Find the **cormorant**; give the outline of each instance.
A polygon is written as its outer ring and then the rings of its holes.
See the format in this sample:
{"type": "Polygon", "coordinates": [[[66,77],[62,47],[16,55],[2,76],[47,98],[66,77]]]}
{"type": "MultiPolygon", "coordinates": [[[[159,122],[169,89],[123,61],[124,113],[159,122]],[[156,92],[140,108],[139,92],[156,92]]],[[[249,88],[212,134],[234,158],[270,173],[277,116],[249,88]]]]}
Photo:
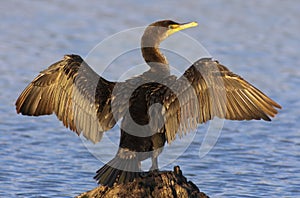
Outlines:
{"type": "Polygon", "coordinates": [[[142,161],[148,158],[152,159],[152,170],[158,170],[157,156],[162,152],[165,142],[171,143],[177,135],[181,136],[196,129],[197,125],[217,117],[233,120],[249,120],[253,119],[270,121],[270,117],[274,117],[277,112],[276,108],[282,107],[241,77],[231,72],[217,61],[210,58],[203,58],[197,61],[187,69],[180,78],[170,74],[169,64],[165,56],[160,52],[159,45],[166,38],[176,32],[191,27],[197,26],[196,22],[182,24],[169,20],[164,20],[150,24],[145,30],[141,40],[141,52],[150,69],[142,74],[122,82],[111,82],[96,74],[79,55],[65,55],[63,59],[53,64],[39,74],[25,89],[16,101],[16,107],[17,113],[34,116],[55,114],[63,124],[78,134],[82,134],[88,139],[95,143],[101,140],[102,134],[112,128],[118,120],[122,118],[119,148],[115,158],[98,170],[95,178],[99,184],[111,186],[115,183],[123,183],[128,182],[139,176],[142,161]]]}

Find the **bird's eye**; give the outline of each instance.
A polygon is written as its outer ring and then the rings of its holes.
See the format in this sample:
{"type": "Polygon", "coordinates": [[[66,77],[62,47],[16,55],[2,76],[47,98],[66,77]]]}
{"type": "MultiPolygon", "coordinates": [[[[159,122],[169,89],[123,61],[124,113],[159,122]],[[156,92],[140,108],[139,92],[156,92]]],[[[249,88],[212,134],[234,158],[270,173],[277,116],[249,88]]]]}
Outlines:
{"type": "Polygon", "coordinates": [[[169,25],[168,28],[170,29],[174,29],[178,28],[179,25],[175,24],[171,24],[173,25],[169,25]]]}

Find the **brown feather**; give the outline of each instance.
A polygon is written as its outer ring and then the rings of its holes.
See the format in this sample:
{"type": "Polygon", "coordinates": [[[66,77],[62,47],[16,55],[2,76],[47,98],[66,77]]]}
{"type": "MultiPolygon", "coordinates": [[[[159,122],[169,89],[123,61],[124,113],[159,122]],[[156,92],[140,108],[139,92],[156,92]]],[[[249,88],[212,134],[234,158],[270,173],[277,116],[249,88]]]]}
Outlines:
{"type": "Polygon", "coordinates": [[[115,83],[107,81],[95,73],[83,60],[80,56],[74,55],[66,55],[63,60],[56,62],[40,73],[24,90],[16,101],[16,106],[17,112],[26,115],[35,115],[33,116],[53,114],[53,112],[57,115],[58,119],[62,121],[64,125],[79,134],[83,132],[84,136],[94,142],[99,142],[103,131],[105,131],[113,127],[116,121],[113,118],[110,106],[111,93],[115,83]],[[99,111],[99,109],[104,109],[104,111],[99,111]],[[96,121],[100,119],[100,123],[96,121]],[[110,118],[108,119],[102,119],[103,118],[110,118]]]}
{"type": "Polygon", "coordinates": [[[174,140],[177,132],[180,131],[178,135],[181,137],[184,134],[195,129],[196,125],[194,122],[195,119],[199,124],[212,119],[215,117],[224,118],[232,120],[241,120],[262,119],[268,121],[277,113],[276,108],[282,108],[276,103],[256,88],[239,76],[231,72],[224,66],[213,60],[206,58],[198,61],[185,71],[184,75],[176,81],[168,82],[172,87],[176,87],[180,91],[178,96],[167,92],[162,98],[166,111],[163,113],[166,121],[165,126],[167,140],[169,143],[174,140]],[[197,101],[195,101],[193,95],[190,90],[191,86],[197,97],[197,101]],[[183,83],[183,79],[188,80],[189,86],[183,83]],[[193,110],[198,108],[195,106],[199,106],[199,110],[195,111],[193,110]],[[181,103],[177,103],[178,99],[181,103]]]}

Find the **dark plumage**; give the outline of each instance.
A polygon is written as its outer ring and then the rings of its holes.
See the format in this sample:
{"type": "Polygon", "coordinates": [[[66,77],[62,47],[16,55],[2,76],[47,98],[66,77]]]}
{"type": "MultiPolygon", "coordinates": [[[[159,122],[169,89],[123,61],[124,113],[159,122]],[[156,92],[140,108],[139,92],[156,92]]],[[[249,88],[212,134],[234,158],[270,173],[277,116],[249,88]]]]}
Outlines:
{"type": "Polygon", "coordinates": [[[157,160],[158,155],[162,152],[165,142],[171,143],[177,135],[181,136],[196,129],[197,125],[217,117],[233,120],[258,120],[262,119],[268,121],[277,114],[276,108],[282,108],[277,103],[239,76],[231,72],[224,66],[209,58],[200,59],[187,69],[183,75],[178,78],[170,74],[168,61],[159,50],[159,43],[175,32],[198,25],[194,22],[185,24],[179,24],[170,20],[166,20],[153,23],[147,27],[142,38],[141,45],[142,54],[150,69],[142,74],[122,82],[109,82],[94,72],[79,55],[66,55],[62,60],[55,63],[38,75],[25,89],[16,101],[16,109],[19,114],[37,116],[55,113],[65,126],[76,132],[78,135],[82,133],[85,137],[95,143],[101,140],[102,133],[112,128],[118,120],[122,118],[120,148],[114,159],[99,169],[95,178],[100,184],[110,186],[114,183],[122,183],[131,181],[139,175],[141,161],[151,157],[152,161],[151,171],[158,169],[157,160]]]}

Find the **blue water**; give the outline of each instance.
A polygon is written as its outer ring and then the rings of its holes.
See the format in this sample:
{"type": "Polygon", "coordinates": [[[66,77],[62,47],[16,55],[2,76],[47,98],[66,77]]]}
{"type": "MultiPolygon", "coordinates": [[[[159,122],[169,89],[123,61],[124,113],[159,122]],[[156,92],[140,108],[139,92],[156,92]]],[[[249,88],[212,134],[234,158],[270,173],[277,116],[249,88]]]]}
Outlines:
{"type": "MultiPolygon", "coordinates": [[[[236,0],[194,1],[190,0],[173,3],[165,1],[129,1],[123,2],[101,1],[19,1],[14,0],[0,2],[1,31],[0,36],[0,132],[0,197],[72,197],[97,186],[93,178],[95,171],[104,164],[92,155],[78,136],[64,128],[55,116],[33,117],[26,117],[16,114],[14,104],[15,100],[28,83],[42,70],[68,53],[74,53],[86,56],[92,48],[104,39],[123,30],[147,25],[156,20],[169,18],[180,22],[199,21],[199,27],[184,32],[204,45],[211,55],[255,85],[284,107],[272,122],[255,121],[247,122],[239,122],[225,121],[221,134],[216,144],[209,153],[202,158],[199,157],[199,149],[208,124],[199,127],[192,143],[183,154],[172,163],[161,168],[169,169],[178,164],[188,179],[193,181],[202,191],[212,197],[300,197],[300,125],[298,121],[300,117],[300,69],[300,35],[300,2],[295,0],[262,0],[242,1],[236,0]]],[[[122,63],[127,66],[135,62],[134,58],[122,63]]],[[[107,72],[107,78],[114,78],[114,72],[107,72]]],[[[109,134],[119,134],[118,129],[114,128],[109,134]]],[[[119,42],[120,47],[125,44],[119,42]]],[[[104,54],[112,52],[108,50],[104,54]]]]}

